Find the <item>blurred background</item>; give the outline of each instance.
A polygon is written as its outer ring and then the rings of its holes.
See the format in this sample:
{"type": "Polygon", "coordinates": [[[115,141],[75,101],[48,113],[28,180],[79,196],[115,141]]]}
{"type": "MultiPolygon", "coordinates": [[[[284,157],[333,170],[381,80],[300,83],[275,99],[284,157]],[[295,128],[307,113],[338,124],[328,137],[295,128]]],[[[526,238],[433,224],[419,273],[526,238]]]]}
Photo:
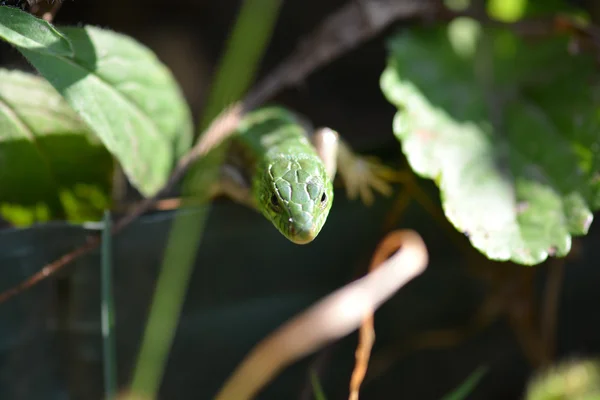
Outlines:
{"type": "MultiPolygon", "coordinates": [[[[413,201],[400,215],[398,197],[381,198],[370,208],[346,200],[340,190],[326,228],[311,246],[295,246],[287,242],[261,216],[223,199],[212,208],[189,287],[185,305],[161,389],[161,399],[210,399],[252,346],[280,324],[321,297],[365,272],[373,249],[386,230],[397,227],[416,229],[424,238],[432,258],[428,270],[391,299],[376,315],[377,339],[361,399],[440,399],[481,366],[487,366],[487,373],[472,394],[471,399],[519,399],[532,372],[553,360],[595,356],[600,349],[600,290],[599,251],[600,229],[594,223],[588,236],[575,240],[571,255],[566,260],[552,260],[533,268],[491,262],[471,248],[468,241],[440,216],[439,194],[432,182],[415,179],[434,205],[433,211],[413,201]],[[550,306],[554,294],[559,305],[550,306]]],[[[0,399],[99,399],[103,397],[102,360],[99,308],[99,256],[98,251],[71,265],[65,272],[0,306],[0,399]]],[[[212,76],[241,2],[232,0],[204,1],[65,0],[54,22],[60,25],[92,24],[130,35],[152,49],[172,70],[197,118],[204,105],[212,76]]],[[[393,135],[391,122],[396,110],[383,96],[378,83],[386,61],[386,35],[415,22],[402,20],[376,37],[309,76],[301,86],[284,91],[272,100],[307,115],[317,125],[327,125],[339,131],[358,151],[377,155],[398,168],[404,165],[399,144],[393,135]]],[[[117,343],[119,382],[124,385],[129,381],[173,214],[169,211],[148,213],[115,239],[114,251],[117,343]]],[[[90,232],[81,227],[52,223],[21,230],[0,230],[0,285],[3,290],[27,277],[48,262],[85,241],[90,232]]],[[[286,369],[258,398],[263,399],[311,399],[310,370],[317,371],[328,399],[346,399],[357,339],[356,333],[286,369]]],[[[340,0],[287,1],[283,3],[277,26],[258,75],[263,76],[293,51],[298,42],[329,14],[347,3],[340,0]]],[[[28,69],[17,51],[0,42],[0,65],[8,68],[28,69]]],[[[597,20],[600,16],[598,1],[571,1],[587,9],[597,20]]]]}

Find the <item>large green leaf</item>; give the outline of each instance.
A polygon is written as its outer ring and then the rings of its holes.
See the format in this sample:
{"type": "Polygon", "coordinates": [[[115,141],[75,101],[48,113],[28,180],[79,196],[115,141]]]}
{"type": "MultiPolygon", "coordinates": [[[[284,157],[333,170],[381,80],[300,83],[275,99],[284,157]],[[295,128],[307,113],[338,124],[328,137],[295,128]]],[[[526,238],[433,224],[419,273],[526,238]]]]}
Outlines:
{"type": "Polygon", "coordinates": [[[0,214],[15,224],[27,224],[39,219],[64,218],[74,221],[100,217],[103,209],[108,206],[113,162],[111,157],[102,144],[88,129],[59,94],[42,78],[21,72],[0,69],[0,214]]]}
{"type": "MultiPolygon", "coordinates": [[[[112,154],[116,156],[133,185],[146,196],[154,195],[165,184],[176,161],[191,146],[192,134],[191,115],[180,89],[170,72],[149,49],[127,36],[110,31],[88,26],[83,28],[70,27],[60,29],[74,50],[74,56],[70,57],[23,47],[21,42],[8,39],[59,92],[79,115],[95,132],[112,154]]],[[[23,24],[36,25],[40,19],[24,14],[23,24]]],[[[32,29],[20,29],[24,35],[32,29]]]]}
{"type": "Polygon", "coordinates": [[[572,235],[586,234],[592,219],[592,211],[600,207],[600,120],[598,76],[592,57],[569,54],[567,37],[557,37],[527,41],[504,30],[483,29],[472,20],[460,19],[449,26],[409,31],[391,40],[389,63],[381,78],[381,87],[388,100],[399,108],[393,128],[415,173],[435,180],[440,188],[445,214],[458,230],[468,235],[473,245],[493,260],[509,260],[528,265],[542,262],[550,255],[564,256],[570,251],[572,235]]]}

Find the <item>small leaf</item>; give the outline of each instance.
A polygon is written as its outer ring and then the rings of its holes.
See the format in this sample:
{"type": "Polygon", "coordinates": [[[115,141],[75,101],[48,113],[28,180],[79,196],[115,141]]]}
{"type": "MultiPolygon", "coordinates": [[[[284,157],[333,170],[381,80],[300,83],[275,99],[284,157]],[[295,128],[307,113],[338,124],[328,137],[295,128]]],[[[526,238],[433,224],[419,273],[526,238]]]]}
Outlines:
{"type": "Polygon", "coordinates": [[[59,56],[73,56],[73,50],[68,39],[45,20],[34,17],[30,14],[13,7],[8,7],[0,6],[0,38],[17,47],[47,54],[59,56]]]}
{"type": "Polygon", "coordinates": [[[108,207],[113,163],[112,158],[101,143],[80,120],[60,95],[42,78],[21,72],[0,69],[0,215],[15,224],[24,225],[41,220],[64,218],[73,221],[96,219],[101,217],[103,209],[108,207]]]}
{"type": "Polygon", "coordinates": [[[180,89],[169,71],[150,50],[128,37],[113,32],[92,27],[79,28],[63,28],[62,32],[71,41],[75,54],[73,58],[60,57],[36,53],[24,49],[20,50],[34,66],[64,97],[71,106],[94,131],[113,155],[118,159],[131,182],[145,196],[153,195],[164,186],[177,159],[190,147],[192,138],[192,125],[191,116],[180,89]]]}
{"type": "Polygon", "coordinates": [[[389,63],[381,78],[381,86],[385,95],[399,110],[394,121],[394,131],[413,170],[419,175],[433,179],[439,185],[445,214],[457,229],[469,236],[471,243],[491,259],[512,261],[528,265],[540,263],[550,255],[564,256],[570,251],[572,235],[586,234],[592,220],[592,211],[600,208],[600,86],[592,57],[569,55],[567,37],[557,37],[527,41],[506,30],[472,29],[473,21],[457,20],[469,32],[479,36],[476,52],[465,51],[449,38],[448,31],[456,31],[456,27],[413,31],[401,34],[391,42],[389,63]]]}

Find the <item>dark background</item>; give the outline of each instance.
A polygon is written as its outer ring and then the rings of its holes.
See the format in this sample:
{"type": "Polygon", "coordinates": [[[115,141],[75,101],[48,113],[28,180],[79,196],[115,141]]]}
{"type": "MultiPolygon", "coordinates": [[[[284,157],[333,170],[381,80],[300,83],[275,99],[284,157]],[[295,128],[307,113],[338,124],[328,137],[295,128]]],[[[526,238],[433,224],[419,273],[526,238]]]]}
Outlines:
{"type": "MultiPolygon", "coordinates": [[[[373,375],[364,385],[361,399],[439,399],[483,364],[490,369],[471,399],[518,399],[535,365],[537,347],[544,336],[539,317],[546,272],[562,268],[554,260],[534,268],[492,263],[468,247],[468,241],[446,223],[440,223],[414,201],[394,226],[416,229],[425,239],[432,257],[429,269],[386,304],[376,315],[377,340],[370,370],[373,375]],[[468,327],[482,304],[497,311],[481,329],[427,339],[426,331],[468,327]]],[[[213,208],[199,252],[184,311],[161,391],[163,399],[209,399],[253,344],[292,315],[364,271],[374,247],[380,237],[395,199],[381,199],[369,210],[339,193],[328,224],[314,244],[300,247],[288,244],[259,215],[223,200],[213,208]]],[[[52,279],[0,307],[0,399],[102,399],[102,358],[99,319],[99,257],[96,252],[73,265],[57,279],[52,279]]],[[[203,106],[213,72],[238,9],[240,1],[186,1],[80,0],[65,2],[56,19],[57,24],[93,24],[131,35],[154,50],[175,74],[196,116],[203,106]]],[[[273,99],[309,116],[316,125],[328,125],[340,131],[358,150],[377,153],[393,164],[402,160],[400,148],[390,129],[395,110],[382,96],[378,81],[386,62],[385,36],[409,23],[397,23],[381,35],[311,75],[300,87],[289,89],[273,99]]],[[[147,215],[115,239],[117,326],[120,380],[125,385],[129,379],[172,215],[171,211],[147,215]]],[[[600,231],[593,223],[590,235],[575,242],[573,255],[565,261],[558,311],[557,358],[593,355],[600,349],[600,317],[596,310],[600,300],[597,244],[600,231]]],[[[82,228],[55,223],[29,229],[0,231],[0,288],[4,290],[83,241],[88,233],[82,228]]],[[[308,366],[318,370],[328,399],[346,399],[357,336],[353,335],[286,370],[259,398],[264,399],[296,399],[308,390],[308,366]]],[[[276,29],[260,71],[261,77],[290,53],[301,38],[345,1],[285,1],[276,29]]],[[[0,43],[0,65],[10,68],[27,68],[16,51],[0,43]]],[[[429,180],[418,182],[439,208],[438,191],[429,180]]]]}

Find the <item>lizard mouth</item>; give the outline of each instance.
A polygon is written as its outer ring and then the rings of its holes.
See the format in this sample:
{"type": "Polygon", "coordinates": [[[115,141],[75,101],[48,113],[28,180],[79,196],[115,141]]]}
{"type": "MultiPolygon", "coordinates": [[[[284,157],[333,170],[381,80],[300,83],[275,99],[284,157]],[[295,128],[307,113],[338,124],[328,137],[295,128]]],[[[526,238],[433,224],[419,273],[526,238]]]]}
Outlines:
{"type": "Polygon", "coordinates": [[[307,244],[313,241],[318,234],[318,230],[315,224],[306,225],[306,226],[299,227],[293,224],[288,224],[288,236],[289,240],[296,244],[307,244]]]}

